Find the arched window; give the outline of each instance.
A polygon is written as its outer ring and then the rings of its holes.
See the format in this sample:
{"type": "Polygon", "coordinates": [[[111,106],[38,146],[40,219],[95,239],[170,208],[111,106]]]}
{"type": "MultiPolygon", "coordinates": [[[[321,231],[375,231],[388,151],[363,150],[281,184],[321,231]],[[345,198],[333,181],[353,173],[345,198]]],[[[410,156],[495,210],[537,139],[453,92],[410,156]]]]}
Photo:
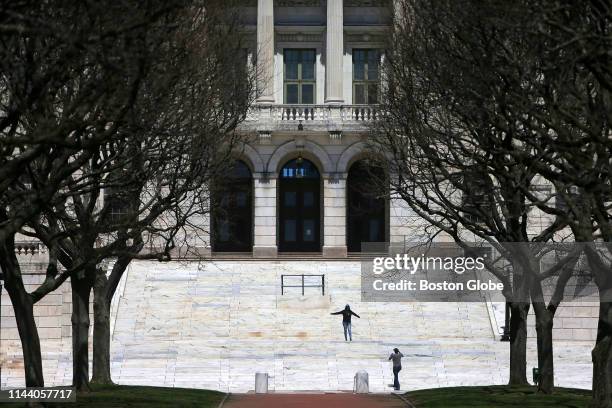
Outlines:
{"type": "Polygon", "coordinates": [[[243,161],[236,161],[224,179],[219,181],[213,186],[212,203],[212,251],[217,252],[251,252],[253,243],[252,233],[253,223],[253,181],[250,169],[243,161]]]}
{"type": "Polygon", "coordinates": [[[384,242],[386,238],[386,201],[381,192],[381,185],[385,177],[384,171],[379,167],[370,166],[366,160],[359,160],[352,165],[349,170],[347,182],[347,248],[349,252],[361,252],[361,243],[366,242],[384,242]]]}

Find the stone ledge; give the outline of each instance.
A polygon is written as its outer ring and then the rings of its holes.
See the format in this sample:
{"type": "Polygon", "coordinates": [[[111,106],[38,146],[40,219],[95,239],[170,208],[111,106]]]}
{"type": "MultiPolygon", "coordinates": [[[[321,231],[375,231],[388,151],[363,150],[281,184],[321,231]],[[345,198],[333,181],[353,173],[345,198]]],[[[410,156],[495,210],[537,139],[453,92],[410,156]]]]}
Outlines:
{"type": "Polygon", "coordinates": [[[347,247],[345,246],[323,246],[322,253],[323,257],[326,258],[343,258],[347,257],[347,247]]]}
{"type": "Polygon", "coordinates": [[[264,258],[277,257],[278,253],[278,250],[276,246],[254,246],[253,249],[253,257],[256,258],[264,258]]]}

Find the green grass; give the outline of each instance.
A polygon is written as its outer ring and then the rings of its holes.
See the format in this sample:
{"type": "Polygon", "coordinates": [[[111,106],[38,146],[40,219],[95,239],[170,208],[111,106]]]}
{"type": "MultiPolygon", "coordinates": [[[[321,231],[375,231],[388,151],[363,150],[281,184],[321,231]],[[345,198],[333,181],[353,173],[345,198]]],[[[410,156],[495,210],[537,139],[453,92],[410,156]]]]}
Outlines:
{"type": "Polygon", "coordinates": [[[461,408],[465,407],[476,408],[502,408],[507,407],[536,408],[550,407],[559,408],[582,408],[587,407],[591,398],[591,392],[587,390],[557,388],[552,395],[544,395],[536,392],[535,387],[481,386],[483,387],[459,387],[430,389],[411,392],[404,394],[417,408],[461,408]]]}
{"type": "MultiPolygon", "coordinates": [[[[121,386],[92,386],[92,392],[77,394],[77,403],[49,404],[50,407],[75,408],[141,407],[153,408],[158,407],[183,407],[216,408],[226,394],[214,391],[193,389],[171,388],[139,386],[121,386]]],[[[16,408],[17,404],[9,404],[16,408]]]]}

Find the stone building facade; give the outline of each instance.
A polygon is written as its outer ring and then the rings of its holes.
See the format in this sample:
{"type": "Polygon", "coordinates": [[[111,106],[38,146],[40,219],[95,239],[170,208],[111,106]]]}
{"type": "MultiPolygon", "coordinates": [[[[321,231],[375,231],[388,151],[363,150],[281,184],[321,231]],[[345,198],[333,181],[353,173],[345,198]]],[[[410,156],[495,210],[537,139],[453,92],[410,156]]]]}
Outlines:
{"type": "Polygon", "coordinates": [[[237,154],[239,161],[229,191],[212,201],[217,214],[212,216],[209,241],[211,252],[245,252],[257,257],[275,257],[282,252],[300,252],[319,253],[324,257],[339,258],[360,250],[360,242],[400,240],[407,234],[408,214],[398,201],[369,194],[367,163],[363,160],[369,133],[368,123],[376,117],[380,90],[380,66],[384,56],[385,39],[392,21],[392,2],[383,1],[329,0],[292,1],[288,0],[258,0],[247,3],[242,12],[250,47],[248,51],[250,61],[258,67],[258,98],[241,130],[249,135],[249,140],[237,154]]]}

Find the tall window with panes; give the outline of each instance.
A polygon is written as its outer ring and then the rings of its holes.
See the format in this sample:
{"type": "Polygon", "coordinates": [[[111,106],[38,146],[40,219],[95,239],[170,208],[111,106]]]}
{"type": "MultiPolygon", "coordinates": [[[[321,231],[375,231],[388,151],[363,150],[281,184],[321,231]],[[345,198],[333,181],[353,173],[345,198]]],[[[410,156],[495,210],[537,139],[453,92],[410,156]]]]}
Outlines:
{"type": "Polygon", "coordinates": [[[316,53],[314,49],[284,49],[284,103],[289,104],[315,104],[315,99],[316,80],[315,77],[315,67],[316,53]]]}
{"type": "Polygon", "coordinates": [[[353,60],[353,104],[375,104],[379,103],[380,76],[380,51],[376,49],[354,49],[352,54],[353,60]]]}

